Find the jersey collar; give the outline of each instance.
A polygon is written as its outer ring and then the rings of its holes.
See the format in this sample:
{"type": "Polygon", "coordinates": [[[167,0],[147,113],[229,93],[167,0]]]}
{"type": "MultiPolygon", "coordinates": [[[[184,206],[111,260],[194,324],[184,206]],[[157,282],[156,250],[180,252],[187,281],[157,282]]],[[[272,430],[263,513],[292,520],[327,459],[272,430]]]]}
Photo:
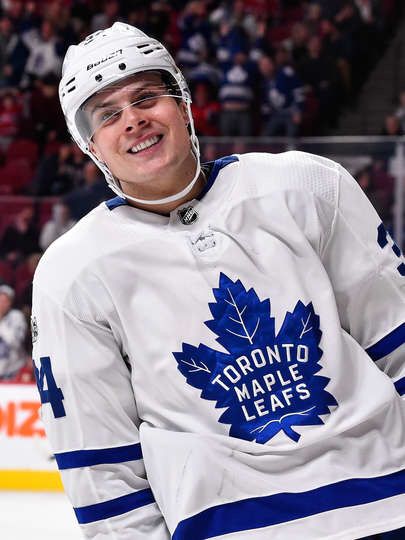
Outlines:
{"type": "MultiPolygon", "coordinates": [[[[207,194],[214,184],[216,180],[221,169],[225,167],[231,163],[235,162],[239,160],[238,156],[234,155],[230,155],[218,159],[214,161],[209,162],[202,164],[202,168],[210,170],[210,173],[206,184],[202,191],[196,199],[201,201],[206,194],[207,194]]],[[[108,209],[111,211],[120,206],[128,205],[128,200],[119,196],[113,198],[106,201],[105,203],[108,209]]]]}

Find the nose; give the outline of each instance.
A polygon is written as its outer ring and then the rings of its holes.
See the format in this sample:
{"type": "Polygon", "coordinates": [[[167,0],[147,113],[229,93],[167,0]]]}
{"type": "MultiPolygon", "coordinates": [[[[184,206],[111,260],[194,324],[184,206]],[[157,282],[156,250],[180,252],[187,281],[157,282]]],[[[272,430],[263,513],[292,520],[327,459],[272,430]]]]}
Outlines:
{"type": "Polygon", "coordinates": [[[130,105],[126,107],[123,111],[123,115],[124,125],[125,132],[129,133],[138,128],[141,127],[147,123],[147,121],[144,116],[144,112],[140,109],[137,108],[130,105]]]}

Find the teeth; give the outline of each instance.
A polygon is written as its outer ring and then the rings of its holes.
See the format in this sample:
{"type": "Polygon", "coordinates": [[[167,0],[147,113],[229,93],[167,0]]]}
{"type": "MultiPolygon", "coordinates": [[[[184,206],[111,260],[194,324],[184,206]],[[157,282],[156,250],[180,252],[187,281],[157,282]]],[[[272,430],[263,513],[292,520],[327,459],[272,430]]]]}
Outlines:
{"type": "Polygon", "coordinates": [[[142,142],[137,145],[132,147],[130,150],[131,153],[136,153],[142,150],[150,147],[155,144],[159,141],[159,137],[158,136],[154,136],[142,142]]]}

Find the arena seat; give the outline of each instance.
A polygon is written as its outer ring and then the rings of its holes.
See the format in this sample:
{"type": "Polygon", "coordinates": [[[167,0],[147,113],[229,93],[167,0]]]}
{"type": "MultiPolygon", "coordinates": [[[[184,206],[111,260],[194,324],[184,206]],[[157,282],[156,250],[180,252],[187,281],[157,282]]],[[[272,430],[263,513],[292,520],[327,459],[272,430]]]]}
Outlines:
{"type": "Polygon", "coordinates": [[[37,165],[38,159],[38,152],[39,154],[38,144],[33,141],[29,139],[15,139],[10,145],[7,150],[6,155],[6,163],[10,161],[14,161],[18,159],[23,159],[27,161],[33,169],[37,165]]]}

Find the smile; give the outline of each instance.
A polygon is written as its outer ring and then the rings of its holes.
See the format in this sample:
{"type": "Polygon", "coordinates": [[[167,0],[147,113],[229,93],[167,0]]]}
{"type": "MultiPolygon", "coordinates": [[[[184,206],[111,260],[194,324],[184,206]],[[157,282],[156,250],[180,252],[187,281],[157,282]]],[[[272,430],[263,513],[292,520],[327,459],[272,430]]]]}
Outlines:
{"type": "Polygon", "coordinates": [[[141,152],[141,151],[151,147],[158,143],[162,139],[163,135],[156,135],[132,147],[128,150],[129,153],[134,154],[141,152]]]}

